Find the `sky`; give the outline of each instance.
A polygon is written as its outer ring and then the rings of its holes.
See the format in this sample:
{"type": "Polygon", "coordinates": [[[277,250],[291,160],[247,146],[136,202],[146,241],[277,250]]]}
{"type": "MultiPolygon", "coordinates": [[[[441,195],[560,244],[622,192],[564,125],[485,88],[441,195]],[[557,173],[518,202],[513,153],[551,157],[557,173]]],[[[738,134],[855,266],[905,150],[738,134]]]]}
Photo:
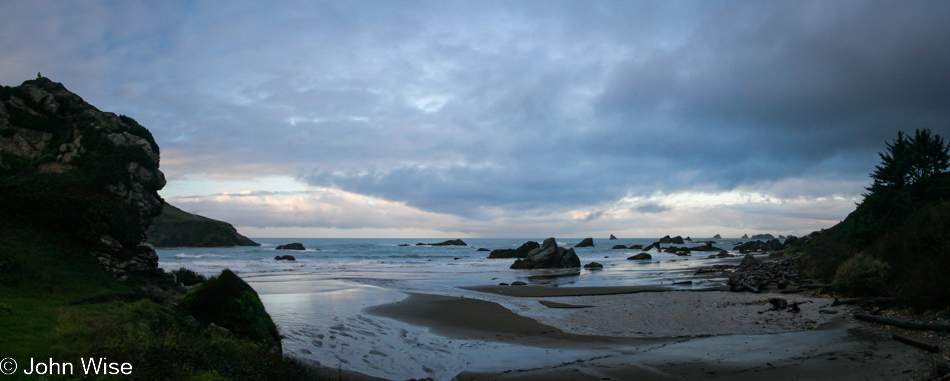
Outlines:
{"type": "Polygon", "coordinates": [[[763,233],[800,235],[835,225],[854,209],[886,144],[900,132],[924,128],[950,139],[950,2],[924,1],[286,1],[84,1],[0,0],[0,85],[15,86],[41,72],[102,110],[131,116],[151,131],[161,149],[161,168],[169,183],[159,194],[183,210],[229,222],[248,237],[411,237],[428,238],[661,237],[665,235],[703,237],[763,233]]]}

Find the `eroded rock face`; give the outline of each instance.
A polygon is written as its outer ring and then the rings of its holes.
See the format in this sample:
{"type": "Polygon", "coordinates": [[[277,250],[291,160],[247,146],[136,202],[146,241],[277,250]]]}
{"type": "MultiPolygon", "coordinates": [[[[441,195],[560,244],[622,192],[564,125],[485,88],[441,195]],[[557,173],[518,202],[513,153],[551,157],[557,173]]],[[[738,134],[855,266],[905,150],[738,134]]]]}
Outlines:
{"type": "Polygon", "coordinates": [[[99,110],[68,90],[61,84],[45,78],[39,78],[15,87],[0,87],[0,179],[9,199],[27,205],[5,204],[6,212],[33,211],[37,215],[61,212],[68,216],[59,221],[49,222],[33,216],[37,220],[58,229],[76,229],[75,235],[90,242],[103,244],[101,250],[95,254],[103,265],[119,279],[135,273],[156,273],[157,257],[151,246],[143,245],[146,230],[165,204],[157,192],[167,184],[164,175],[159,169],[159,149],[150,132],[130,118],[99,110]]]}
{"type": "Polygon", "coordinates": [[[510,268],[515,269],[562,268],[568,268],[581,267],[580,261],[573,248],[566,249],[558,246],[554,237],[545,240],[540,247],[529,252],[526,258],[516,260],[510,268]]]}

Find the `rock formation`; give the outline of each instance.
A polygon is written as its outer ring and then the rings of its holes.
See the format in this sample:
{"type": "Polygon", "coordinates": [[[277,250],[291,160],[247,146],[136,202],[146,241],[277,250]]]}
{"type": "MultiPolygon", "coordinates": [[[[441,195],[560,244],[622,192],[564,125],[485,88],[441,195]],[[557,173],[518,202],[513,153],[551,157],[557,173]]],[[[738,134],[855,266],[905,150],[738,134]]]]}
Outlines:
{"type": "Polygon", "coordinates": [[[540,244],[534,241],[528,241],[516,249],[499,249],[491,251],[488,258],[526,258],[531,251],[540,247],[540,244]]]}
{"type": "Polygon", "coordinates": [[[633,256],[626,258],[629,260],[648,260],[652,259],[652,256],[648,253],[640,253],[633,256]]]}
{"type": "Polygon", "coordinates": [[[557,246],[556,239],[552,237],[545,240],[540,247],[531,251],[526,258],[518,259],[512,264],[511,269],[527,269],[550,268],[568,268],[581,267],[580,261],[573,248],[566,249],[557,246]]]}
{"type": "Polygon", "coordinates": [[[594,247],[594,243],[592,238],[585,238],[579,243],[574,246],[576,248],[590,247],[594,247]]]}
{"type": "Polygon", "coordinates": [[[617,240],[618,238],[612,234],[610,234],[609,239],[610,240],[617,240]]]}
{"type": "Polygon", "coordinates": [[[453,240],[448,240],[443,242],[437,243],[417,243],[417,246],[426,246],[424,245],[433,246],[468,246],[465,242],[460,239],[457,239],[453,240]]]}
{"type": "Polygon", "coordinates": [[[305,250],[304,244],[300,243],[288,243],[290,244],[280,245],[276,246],[276,250],[305,250]]]}
{"type": "Polygon", "coordinates": [[[157,193],[165,184],[164,174],[159,169],[159,149],[150,132],[131,118],[101,111],[66,89],[63,85],[42,77],[14,87],[0,86],[0,195],[0,212],[14,216],[26,223],[66,232],[79,240],[97,246],[93,253],[103,267],[119,280],[165,274],[157,265],[157,256],[152,246],[144,244],[146,230],[162,209],[163,201],[157,193]]]}
{"type": "Polygon", "coordinates": [[[762,240],[766,241],[771,240],[776,238],[773,235],[769,234],[757,234],[748,239],[757,240],[762,240]]]}
{"type": "Polygon", "coordinates": [[[185,212],[178,208],[166,203],[158,217],[154,219],[147,232],[147,242],[157,247],[220,247],[243,246],[259,246],[261,245],[240,234],[231,224],[198,215],[185,212]]]}
{"type": "Polygon", "coordinates": [[[720,234],[717,234],[712,237],[714,239],[720,239],[722,238],[720,234]]]}

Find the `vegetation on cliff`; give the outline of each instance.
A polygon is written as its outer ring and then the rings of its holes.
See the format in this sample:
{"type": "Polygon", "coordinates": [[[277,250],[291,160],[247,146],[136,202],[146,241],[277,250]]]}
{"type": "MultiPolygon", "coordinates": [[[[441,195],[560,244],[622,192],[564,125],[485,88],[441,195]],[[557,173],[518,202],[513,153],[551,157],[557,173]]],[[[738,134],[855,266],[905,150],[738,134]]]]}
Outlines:
{"type": "Polygon", "coordinates": [[[928,130],[918,130],[910,138],[900,132],[893,142],[887,143],[885,152],[880,153],[881,162],[870,175],[873,180],[863,200],[845,220],[822,233],[803,248],[802,262],[803,270],[810,276],[834,281],[840,291],[856,295],[896,293],[908,305],[921,309],[950,306],[950,289],[945,281],[950,277],[950,148],[941,137],[928,130]]]}
{"type": "Polygon", "coordinates": [[[239,246],[258,246],[261,245],[240,234],[231,224],[194,214],[188,213],[172,205],[166,203],[160,215],[153,220],[152,224],[147,231],[147,242],[157,247],[216,247],[239,246]]]}

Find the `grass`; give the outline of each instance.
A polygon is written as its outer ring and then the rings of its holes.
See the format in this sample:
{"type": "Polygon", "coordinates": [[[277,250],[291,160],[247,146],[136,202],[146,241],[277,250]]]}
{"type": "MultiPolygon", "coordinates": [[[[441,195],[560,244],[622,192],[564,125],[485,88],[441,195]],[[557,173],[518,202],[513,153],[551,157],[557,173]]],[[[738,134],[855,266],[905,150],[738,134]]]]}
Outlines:
{"type": "MultiPolygon", "coordinates": [[[[315,369],[299,361],[274,352],[267,347],[236,336],[211,330],[177,310],[152,301],[123,284],[114,280],[100,268],[96,260],[66,234],[18,226],[8,218],[0,218],[0,358],[12,357],[22,366],[31,358],[52,358],[58,362],[72,362],[79,369],[79,358],[106,357],[111,361],[132,363],[133,374],[122,378],[145,380],[324,380],[315,369]]],[[[13,380],[26,375],[18,375],[2,377],[13,380]]],[[[79,375],[73,377],[97,379],[79,375]]]]}

